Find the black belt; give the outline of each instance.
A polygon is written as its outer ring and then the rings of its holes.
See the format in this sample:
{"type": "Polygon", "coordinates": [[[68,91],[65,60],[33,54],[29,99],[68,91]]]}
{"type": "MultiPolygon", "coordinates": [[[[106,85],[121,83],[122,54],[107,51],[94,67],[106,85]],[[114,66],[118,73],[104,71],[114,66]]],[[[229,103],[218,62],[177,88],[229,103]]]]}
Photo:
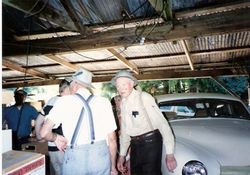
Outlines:
{"type": "Polygon", "coordinates": [[[153,134],[159,133],[159,130],[157,129],[143,134],[141,135],[135,136],[131,136],[131,140],[136,141],[140,141],[144,140],[149,137],[155,135],[153,134]]]}
{"type": "Polygon", "coordinates": [[[58,151],[60,150],[58,149],[57,146],[48,146],[48,151],[53,151],[51,152],[58,151]]]}

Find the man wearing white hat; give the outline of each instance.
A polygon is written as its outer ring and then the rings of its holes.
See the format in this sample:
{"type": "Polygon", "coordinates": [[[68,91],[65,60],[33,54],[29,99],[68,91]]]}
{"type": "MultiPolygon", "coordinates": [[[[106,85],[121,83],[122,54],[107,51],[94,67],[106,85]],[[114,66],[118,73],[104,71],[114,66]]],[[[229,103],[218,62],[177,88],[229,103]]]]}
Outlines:
{"type": "Polygon", "coordinates": [[[150,94],[141,91],[134,88],[138,83],[137,79],[134,77],[126,69],[118,72],[114,78],[111,81],[116,87],[119,94],[122,98],[121,105],[121,123],[120,146],[120,153],[117,165],[119,171],[123,172],[127,169],[124,165],[127,151],[130,145],[130,167],[132,175],[161,175],[162,142],[165,147],[167,152],[165,159],[167,168],[171,173],[176,168],[177,164],[174,155],[174,139],[173,134],[168,123],[162,114],[156,103],[154,98],[150,94]]]}
{"type": "Polygon", "coordinates": [[[71,174],[78,175],[90,174],[101,175],[117,174],[115,163],[116,161],[116,153],[117,149],[115,129],[116,131],[116,125],[111,105],[108,99],[92,95],[91,96],[90,89],[93,88],[92,83],[92,73],[83,69],[81,69],[73,74],[70,88],[72,95],[62,97],[56,102],[45,120],[45,122],[40,132],[41,136],[48,141],[54,141],[60,151],[65,151],[65,153],[62,174],[65,175],[71,174]],[[61,135],[55,134],[51,132],[52,128],[57,128],[60,124],[62,123],[64,137],[61,135]]]}

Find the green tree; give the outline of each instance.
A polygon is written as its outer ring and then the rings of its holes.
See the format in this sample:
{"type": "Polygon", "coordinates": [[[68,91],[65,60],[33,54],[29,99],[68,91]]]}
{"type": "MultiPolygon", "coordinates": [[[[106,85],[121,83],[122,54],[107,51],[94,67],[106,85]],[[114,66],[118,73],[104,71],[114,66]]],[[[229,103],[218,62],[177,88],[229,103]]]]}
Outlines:
{"type": "Polygon", "coordinates": [[[219,80],[223,82],[226,86],[229,89],[235,93],[243,99],[247,99],[246,94],[248,86],[248,77],[244,76],[240,76],[238,77],[220,77],[219,80]]]}
{"type": "MultiPolygon", "coordinates": [[[[155,95],[167,94],[176,93],[202,92],[217,93],[229,93],[213,79],[209,78],[192,78],[190,79],[180,79],[164,80],[142,81],[139,82],[139,85],[142,90],[147,92],[154,96],[155,95]]],[[[218,79],[225,84],[228,89],[234,92],[238,95],[243,99],[246,99],[247,97],[248,77],[244,77],[243,76],[239,77],[219,77],[218,79]]],[[[102,95],[109,98],[110,99],[116,94],[116,90],[114,86],[112,84],[108,83],[103,83],[102,91],[102,95]]]]}
{"type": "Polygon", "coordinates": [[[112,97],[116,94],[116,90],[115,86],[110,83],[103,83],[102,86],[101,91],[102,89],[101,96],[102,96],[107,98],[111,100],[112,97]]]}

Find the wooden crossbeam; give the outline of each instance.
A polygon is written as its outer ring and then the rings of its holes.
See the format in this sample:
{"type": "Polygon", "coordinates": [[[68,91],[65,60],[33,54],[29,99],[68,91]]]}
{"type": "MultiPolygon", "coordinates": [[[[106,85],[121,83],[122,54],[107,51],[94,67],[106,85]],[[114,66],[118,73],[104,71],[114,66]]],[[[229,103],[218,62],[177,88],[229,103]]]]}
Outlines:
{"type": "MultiPolygon", "coordinates": [[[[235,32],[248,31],[250,30],[250,17],[250,11],[248,7],[241,9],[232,11],[228,11],[223,13],[217,13],[206,16],[202,16],[188,19],[189,20],[174,21],[174,28],[169,31],[169,24],[165,25],[163,24],[154,26],[154,25],[146,27],[151,29],[154,27],[150,34],[145,40],[145,44],[148,43],[155,43],[165,41],[173,41],[187,39],[194,37],[203,36],[208,36],[235,32]]],[[[84,50],[103,49],[113,47],[126,47],[134,45],[139,45],[139,42],[136,42],[138,38],[135,34],[135,32],[145,29],[145,27],[139,28],[132,27],[132,28],[125,29],[121,28],[94,34],[88,37],[84,38],[77,36],[67,37],[63,39],[66,43],[70,45],[73,50],[84,50]]],[[[68,52],[69,48],[65,48],[64,43],[59,43],[57,38],[53,39],[35,40],[31,41],[32,48],[31,53],[57,53],[68,52]]],[[[26,47],[25,41],[21,41],[13,43],[14,49],[11,43],[7,44],[3,43],[3,56],[18,55],[26,55],[26,47]],[[15,52],[12,50],[15,49],[15,52]]]]}
{"type": "Polygon", "coordinates": [[[194,68],[191,56],[190,52],[188,50],[185,40],[181,40],[181,43],[184,50],[186,56],[191,69],[192,70],[194,70],[194,68]]]}
{"type": "Polygon", "coordinates": [[[51,54],[47,54],[43,55],[47,57],[46,58],[51,60],[57,63],[70,69],[74,71],[78,70],[80,67],[76,65],[72,64],[65,60],[55,55],[51,54]]]}
{"type": "Polygon", "coordinates": [[[210,15],[216,13],[229,11],[237,9],[250,7],[250,2],[248,2],[245,0],[235,0],[229,3],[226,3],[222,5],[211,6],[198,9],[194,9],[181,12],[176,12],[175,14],[175,18],[179,19],[184,18],[188,18],[198,16],[206,15],[210,15]]]}
{"type": "MultiPolygon", "coordinates": [[[[250,47],[243,47],[241,48],[227,48],[211,50],[198,51],[194,52],[188,52],[192,55],[192,59],[196,59],[194,58],[200,56],[204,55],[221,54],[237,52],[243,52],[250,51],[250,47]]],[[[153,60],[155,59],[162,60],[171,58],[172,59],[178,58],[186,56],[186,54],[184,53],[175,53],[177,54],[164,55],[141,57],[129,57],[127,60],[127,61],[132,62],[134,62],[138,60],[143,61],[153,60]]],[[[112,59],[108,60],[104,60],[86,61],[81,61],[72,63],[71,62],[69,67],[68,65],[68,68],[72,67],[72,70],[76,70],[77,63],[78,64],[84,64],[86,68],[87,67],[90,65],[100,64],[104,63],[108,63],[111,64],[116,62],[118,60],[112,59]],[[71,66],[72,65],[74,66],[71,66]]],[[[29,66],[29,68],[40,68],[47,67],[56,66],[56,64],[51,64],[47,65],[41,65],[29,66]]],[[[54,61],[57,63],[58,63],[55,59],[54,61]]]]}
{"type": "Polygon", "coordinates": [[[51,78],[47,75],[36,70],[32,69],[28,69],[24,68],[21,66],[10,61],[4,59],[3,58],[2,63],[4,66],[9,68],[10,69],[21,72],[25,74],[28,74],[32,76],[37,77],[44,79],[48,79],[51,78]]]}
{"type": "MultiPolygon", "coordinates": [[[[211,76],[230,75],[234,75],[233,71],[229,69],[221,69],[219,70],[202,70],[196,71],[198,70],[192,71],[176,71],[170,70],[154,71],[149,74],[142,74],[136,75],[136,78],[140,80],[156,80],[165,79],[180,78],[184,78],[203,77],[211,76]]],[[[53,80],[39,81],[35,80],[37,81],[31,81],[29,84],[29,86],[40,86],[47,85],[58,84],[60,80],[53,80]]],[[[93,82],[108,82],[112,79],[114,75],[107,75],[103,76],[93,77],[93,82]]],[[[28,85],[24,83],[5,83],[4,85],[3,83],[3,88],[19,87],[26,86],[28,85]]]]}
{"type": "Polygon", "coordinates": [[[112,48],[110,49],[106,49],[113,54],[117,59],[118,60],[122,63],[132,71],[137,74],[139,74],[139,70],[138,70],[137,66],[129,61],[118,52],[114,49],[112,48]]]}
{"type": "Polygon", "coordinates": [[[70,2],[72,1],[66,0],[60,0],[61,3],[74,23],[76,27],[79,31],[82,34],[86,34],[87,27],[85,27],[82,23],[82,22],[75,9],[72,3],[70,2]]]}

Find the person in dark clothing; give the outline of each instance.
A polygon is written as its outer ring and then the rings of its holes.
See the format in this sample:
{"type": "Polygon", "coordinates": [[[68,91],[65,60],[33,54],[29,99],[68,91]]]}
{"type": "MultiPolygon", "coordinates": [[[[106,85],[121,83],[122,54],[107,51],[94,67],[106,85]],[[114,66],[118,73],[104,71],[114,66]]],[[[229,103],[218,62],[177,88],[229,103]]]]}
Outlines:
{"type": "Polygon", "coordinates": [[[27,103],[25,103],[25,100],[27,96],[27,94],[24,90],[20,89],[15,91],[14,96],[15,100],[15,104],[9,107],[4,108],[3,111],[3,116],[4,122],[5,120],[8,125],[9,129],[12,129],[12,149],[15,150],[21,150],[22,148],[22,144],[28,143],[28,139],[31,133],[32,128],[31,124],[32,120],[36,120],[37,116],[38,116],[38,112],[34,107],[27,103]]]}

